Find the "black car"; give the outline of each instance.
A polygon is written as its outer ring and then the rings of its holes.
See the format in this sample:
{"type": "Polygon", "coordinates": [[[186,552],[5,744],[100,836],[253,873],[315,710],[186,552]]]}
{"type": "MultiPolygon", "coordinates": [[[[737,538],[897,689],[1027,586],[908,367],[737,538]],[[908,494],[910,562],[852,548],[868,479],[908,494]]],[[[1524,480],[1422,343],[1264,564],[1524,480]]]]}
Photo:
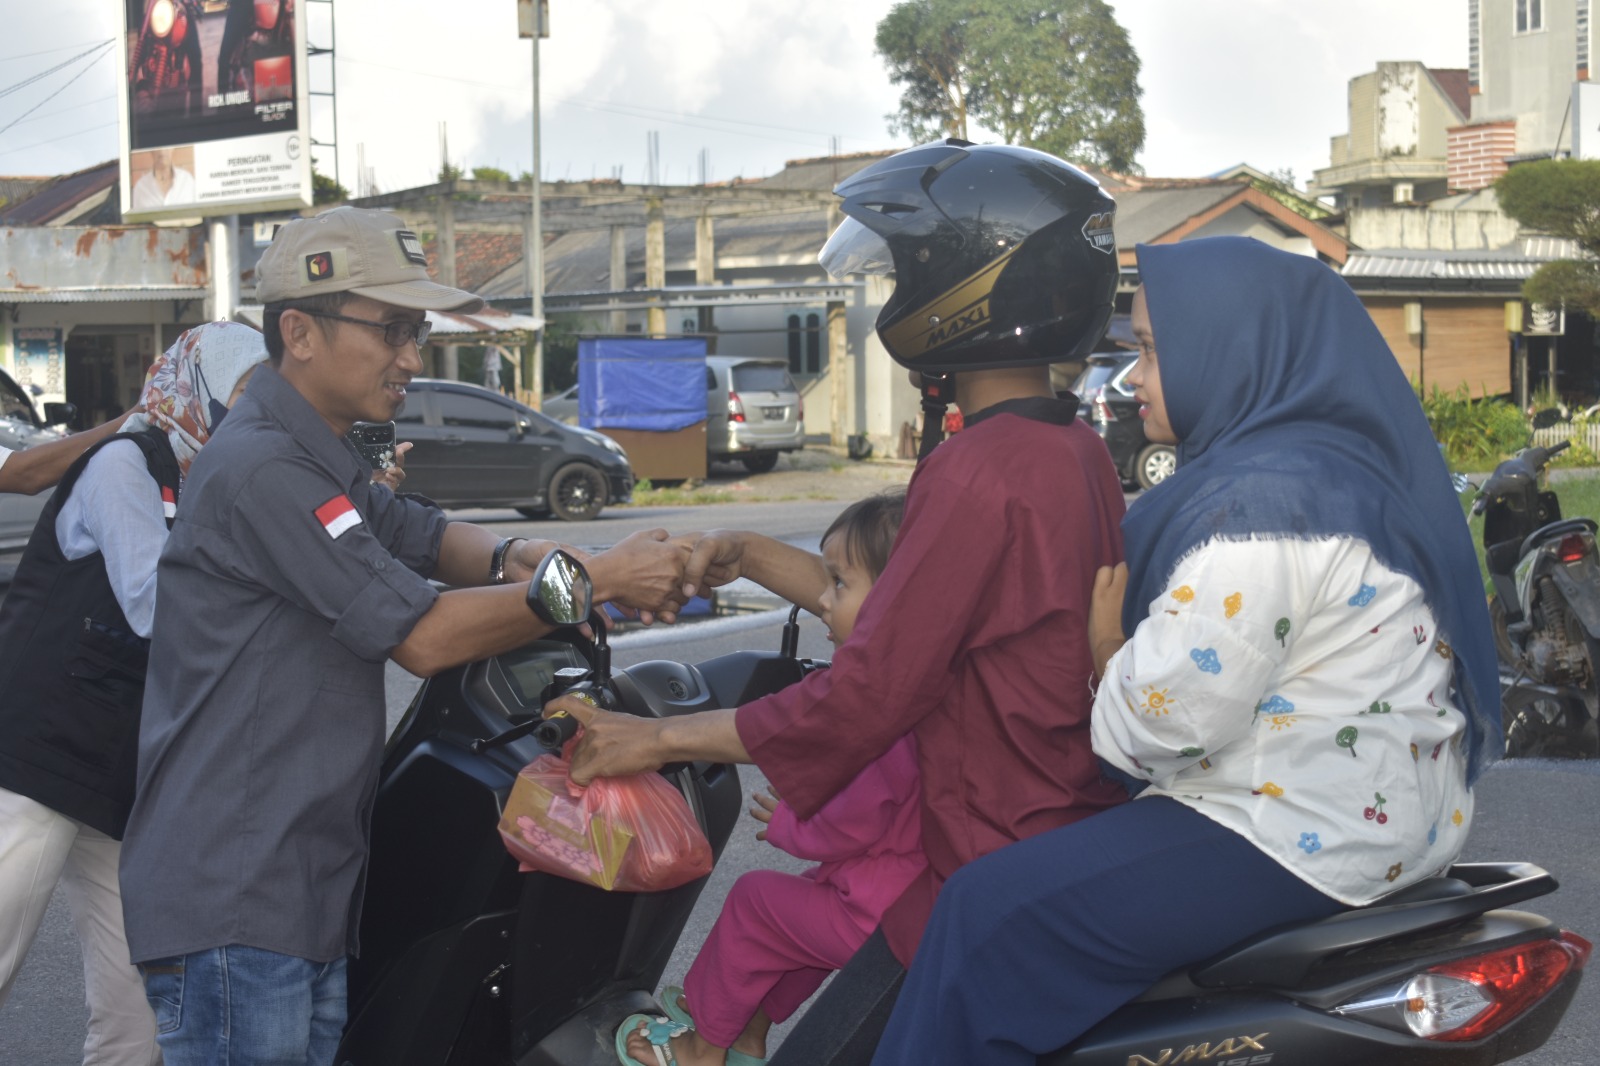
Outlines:
{"type": "Polygon", "coordinates": [[[499,393],[475,385],[438,379],[415,379],[409,384],[406,404],[396,419],[397,440],[414,442],[404,461],[407,476],[403,490],[428,497],[443,507],[510,507],[531,518],[554,516],[571,522],[595,518],[608,503],[628,503],[635,481],[625,452],[617,442],[595,431],[562,425],[499,393]]]}
{"type": "Polygon", "coordinates": [[[1151,442],[1146,438],[1143,421],[1139,416],[1139,404],[1125,379],[1137,358],[1134,352],[1116,352],[1091,354],[1073,389],[1079,400],[1079,416],[1105,440],[1118,473],[1125,485],[1147,489],[1165,479],[1176,469],[1176,451],[1172,445],[1151,442]]]}

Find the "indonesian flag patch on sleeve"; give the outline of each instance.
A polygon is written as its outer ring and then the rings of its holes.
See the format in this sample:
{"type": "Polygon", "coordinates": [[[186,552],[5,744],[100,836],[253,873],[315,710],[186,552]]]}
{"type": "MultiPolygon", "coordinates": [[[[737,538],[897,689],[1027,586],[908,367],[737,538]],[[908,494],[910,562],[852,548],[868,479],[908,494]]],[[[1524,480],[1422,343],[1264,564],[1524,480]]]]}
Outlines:
{"type": "Polygon", "coordinates": [[[176,498],[173,488],[166,486],[162,486],[160,492],[164,517],[168,519],[175,519],[176,509],[176,498]]]}
{"type": "Polygon", "coordinates": [[[334,497],[315,509],[314,515],[331,538],[336,539],[353,527],[360,525],[363,520],[351,501],[347,496],[341,494],[334,497]]]}

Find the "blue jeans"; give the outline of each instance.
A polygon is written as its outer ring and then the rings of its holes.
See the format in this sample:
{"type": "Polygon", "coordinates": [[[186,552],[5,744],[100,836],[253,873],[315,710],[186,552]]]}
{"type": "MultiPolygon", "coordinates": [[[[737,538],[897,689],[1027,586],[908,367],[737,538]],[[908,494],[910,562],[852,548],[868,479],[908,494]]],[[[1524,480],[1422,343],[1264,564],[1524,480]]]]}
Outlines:
{"type": "Polygon", "coordinates": [[[147,962],[139,965],[147,998],[157,1019],[157,1038],[166,1066],[332,1066],[346,1019],[346,959],[324,964],[240,944],[147,962]]]}

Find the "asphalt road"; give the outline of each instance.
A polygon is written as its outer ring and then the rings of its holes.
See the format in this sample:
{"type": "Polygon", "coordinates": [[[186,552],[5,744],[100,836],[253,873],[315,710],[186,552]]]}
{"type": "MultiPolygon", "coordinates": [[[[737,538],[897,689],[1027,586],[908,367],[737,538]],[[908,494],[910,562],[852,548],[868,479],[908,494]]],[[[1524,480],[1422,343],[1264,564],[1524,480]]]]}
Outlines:
{"type": "MultiPolygon", "coordinates": [[[[1558,892],[1524,905],[1593,940],[1600,939],[1600,851],[1593,842],[1600,825],[1600,763],[1519,762],[1494,766],[1479,782],[1476,821],[1464,860],[1530,860],[1552,871],[1563,884],[1558,892]]],[[[71,1066],[79,1062],[85,1015],[77,948],[69,917],[58,893],[9,1001],[0,1010],[0,1064],[7,1066],[71,1066]]],[[[596,548],[639,529],[660,525],[675,532],[705,525],[756,527],[810,548],[841,505],[832,501],[793,502],[614,512],[584,526],[526,522],[511,512],[470,514],[516,535],[551,536],[596,548]]],[[[617,668],[660,657],[696,662],[739,648],[777,648],[781,616],[769,613],[624,634],[613,643],[617,668]]],[[[721,899],[738,875],[756,867],[798,868],[800,864],[754,838],[754,823],[737,829],[708,885],[662,981],[679,984],[719,909],[721,899]]],[[[1543,1048],[1517,1061],[1535,1066],[1587,1066],[1600,1044],[1600,979],[1591,974],[1560,1029],[1543,1048]]],[[[415,689],[416,680],[391,667],[390,688],[391,726],[415,689]]],[[[801,655],[825,658],[830,653],[819,622],[802,625],[801,655]]],[[[741,770],[747,794],[766,784],[753,768],[741,770]]]]}

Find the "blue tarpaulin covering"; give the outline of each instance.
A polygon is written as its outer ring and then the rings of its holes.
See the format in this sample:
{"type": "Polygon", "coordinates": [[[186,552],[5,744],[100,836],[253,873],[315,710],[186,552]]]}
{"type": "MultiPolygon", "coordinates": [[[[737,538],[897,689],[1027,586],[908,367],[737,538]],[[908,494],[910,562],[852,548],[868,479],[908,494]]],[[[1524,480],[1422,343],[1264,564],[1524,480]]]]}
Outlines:
{"type": "Polygon", "coordinates": [[[607,338],[580,338],[578,349],[579,421],[583,427],[673,432],[706,420],[707,412],[705,368],[706,344],[704,339],[607,338]]]}

